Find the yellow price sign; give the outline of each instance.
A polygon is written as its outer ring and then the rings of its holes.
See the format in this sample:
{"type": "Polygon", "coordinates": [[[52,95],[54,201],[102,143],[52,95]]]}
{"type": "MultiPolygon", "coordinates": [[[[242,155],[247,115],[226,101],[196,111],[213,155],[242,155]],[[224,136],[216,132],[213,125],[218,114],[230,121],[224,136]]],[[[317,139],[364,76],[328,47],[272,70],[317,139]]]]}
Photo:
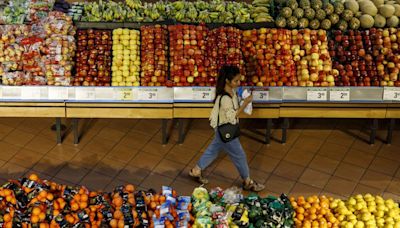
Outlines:
{"type": "Polygon", "coordinates": [[[119,90],[120,98],[120,100],[133,100],[133,92],[131,88],[123,88],[119,90]]]}

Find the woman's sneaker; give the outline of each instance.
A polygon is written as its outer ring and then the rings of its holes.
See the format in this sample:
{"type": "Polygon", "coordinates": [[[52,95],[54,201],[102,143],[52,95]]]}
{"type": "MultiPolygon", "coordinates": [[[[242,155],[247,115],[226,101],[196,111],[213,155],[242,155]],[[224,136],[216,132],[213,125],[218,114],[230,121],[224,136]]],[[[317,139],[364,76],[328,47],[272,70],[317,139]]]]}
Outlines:
{"type": "Polygon", "coordinates": [[[191,169],[189,173],[189,176],[193,177],[198,182],[201,184],[208,184],[208,180],[202,176],[202,174],[201,170],[196,172],[195,169],[191,169]]]}
{"type": "Polygon", "coordinates": [[[260,184],[255,181],[250,179],[251,180],[245,181],[244,181],[243,185],[243,189],[247,191],[259,192],[263,190],[266,187],[262,184],[260,184]]]}

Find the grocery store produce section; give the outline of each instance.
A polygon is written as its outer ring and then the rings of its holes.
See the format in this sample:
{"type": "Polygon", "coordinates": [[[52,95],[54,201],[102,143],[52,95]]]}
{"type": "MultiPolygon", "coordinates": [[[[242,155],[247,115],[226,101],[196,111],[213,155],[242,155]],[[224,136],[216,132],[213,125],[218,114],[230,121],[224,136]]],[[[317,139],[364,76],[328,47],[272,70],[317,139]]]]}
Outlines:
{"type": "MultiPolygon", "coordinates": [[[[284,118],[282,142],[286,141],[287,118],[362,118],[373,119],[370,143],[374,142],[378,119],[389,119],[388,143],[390,143],[395,119],[400,118],[400,31],[399,27],[400,2],[384,0],[347,0],[343,1],[301,0],[255,0],[251,3],[219,0],[205,1],[143,2],[139,0],[78,2],[70,4],[61,0],[0,1],[0,117],[56,117],[57,142],[61,143],[61,118],[73,118],[74,143],[79,143],[78,118],[119,118],[162,119],[162,144],[167,142],[167,121],[173,119],[208,118],[214,97],[214,88],[219,68],[226,64],[239,66],[241,74],[241,89],[252,89],[254,97],[253,115],[247,118],[268,119],[265,143],[269,142],[272,119],[284,118]]],[[[33,174],[26,178],[11,180],[0,187],[0,227],[253,227],[400,227],[400,210],[398,202],[369,194],[353,196],[347,199],[334,199],[328,196],[300,196],[296,198],[284,195],[277,197],[243,193],[237,188],[208,190],[202,187],[194,189],[192,196],[182,196],[168,186],[158,190],[137,191],[133,185],[118,186],[111,192],[92,191],[82,186],[67,186],[44,180],[33,174]]],[[[179,143],[184,139],[183,120],[180,124],[179,143]]]]}
{"type": "Polygon", "coordinates": [[[352,196],[347,199],[337,199],[327,196],[289,197],[284,194],[278,197],[274,196],[262,197],[253,193],[244,195],[240,189],[233,187],[225,190],[218,188],[208,190],[202,187],[194,188],[191,196],[182,196],[171,187],[163,186],[161,191],[151,189],[147,191],[137,191],[134,185],[117,186],[112,192],[92,191],[83,186],[68,186],[41,179],[36,174],[32,174],[28,177],[17,180],[11,180],[0,187],[0,227],[195,227],[199,228],[204,227],[305,227],[398,227],[400,223],[400,205],[392,200],[369,194],[352,196]]]}

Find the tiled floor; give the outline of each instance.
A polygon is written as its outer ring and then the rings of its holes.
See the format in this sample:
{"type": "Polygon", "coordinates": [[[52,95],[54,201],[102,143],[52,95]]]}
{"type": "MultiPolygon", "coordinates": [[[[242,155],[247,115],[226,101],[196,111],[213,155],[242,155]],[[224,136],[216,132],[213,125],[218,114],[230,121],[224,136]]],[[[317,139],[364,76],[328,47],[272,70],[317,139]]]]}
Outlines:
{"type": "MultiPolygon", "coordinates": [[[[195,120],[190,123],[190,129],[183,145],[177,144],[178,133],[174,123],[171,127],[172,131],[168,145],[161,145],[160,120],[135,120],[103,119],[80,121],[84,132],[79,145],[74,145],[71,130],[68,128],[63,145],[55,145],[55,133],[50,130],[53,119],[7,118],[0,118],[0,178],[2,183],[9,178],[17,178],[33,172],[38,173],[41,177],[63,183],[74,185],[79,184],[94,189],[110,190],[120,184],[133,183],[140,189],[154,188],[159,190],[161,185],[171,185],[182,194],[189,194],[197,184],[187,177],[187,173],[213,138],[213,133],[206,120],[195,120]]],[[[294,195],[326,194],[342,198],[357,193],[375,193],[400,200],[400,130],[395,130],[392,145],[386,145],[379,139],[374,146],[367,145],[368,133],[366,121],[360,120],[294,120],[289,131],[287,143],[283,145],[278,142],[282,131],[274,130],[271,145],[265,145],[261,142],[263,129],[256,129],[265,124],[259,122],[245,121],[241,142],[247,153],[252,176],[257,180],[266,184],[267,188],[262,194],[278,194],[282,192],[294,195]]],[[[240,184],[240,178],[234,166],[227,156],[222,154],[205,172],[210,181],[209,188],[219,186],[224,188],[240,184]]],[[[387,131],[383,129],[378,132],[378,138],[384,138],[387,131]]],[[[71,126],[67,120],[66,125],[71,126]]]]}

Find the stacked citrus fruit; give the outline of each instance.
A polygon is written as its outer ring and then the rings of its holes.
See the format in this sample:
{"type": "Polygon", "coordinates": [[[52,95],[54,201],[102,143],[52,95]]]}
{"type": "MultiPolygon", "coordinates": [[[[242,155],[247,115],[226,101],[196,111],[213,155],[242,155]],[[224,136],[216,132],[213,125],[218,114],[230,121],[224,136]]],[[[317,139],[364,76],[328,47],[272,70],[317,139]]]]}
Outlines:
{"type": "Polygon", "coordinates": [[[311,227],[339,227],[339,222],[336,218],[330,207],[330,203],[334,200],[325,196],[321,196],[319,197],[314,195],[307,198],[301,196],[296,199],[293,197],[290,198],[293,207],[295,210],[295,215],[294,213],[296,227],[306,227],[304,228],[311,227]]]}

